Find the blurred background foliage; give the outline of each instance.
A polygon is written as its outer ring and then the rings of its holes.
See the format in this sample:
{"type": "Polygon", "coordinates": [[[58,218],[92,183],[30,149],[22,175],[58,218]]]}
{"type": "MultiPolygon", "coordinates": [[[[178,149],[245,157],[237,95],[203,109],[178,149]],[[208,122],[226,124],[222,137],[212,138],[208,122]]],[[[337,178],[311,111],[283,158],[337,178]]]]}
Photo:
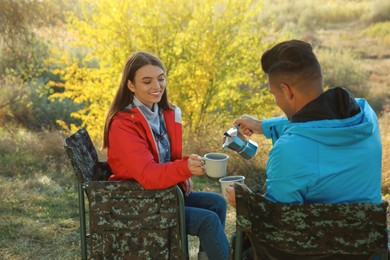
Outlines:
{"type": "MultiPolygon", "coordinates": [[[[312,1],[258,0],[213,0],[209,1],[155,0],[112,1],[102,0],[37,1],[25,0],[1,0],[0,5],[0,53],[0,121],[21,124],[30,129],[55,128],[59,126],[71,132],[82,126],[86,126],[96,142],[100,143],[102,128],[108,107],[117,88],[125,60],[136,50],[145,50],[154,53],[165,63],[168,77],[168,90],[171,101],[182,108],[186,135],[189,143],[194,138],[208,135],[207,130],[217,125],[228,128],[232,119],[244,113],[250,113],[260,118],[280,114],[265,87],[266,80],[261,71],[259,60],[263,51],[277,42],[290,38],[299,38],[312,42],[323,66],[325,85],[332,87],[339,85],[349,88],[355,95],[370,98],[370,90],[367,86],[368,73],[364,66],[360,52],[337,46],[325,46],[318,36],[324,26],[348,24],[355,21],[363,21],[366,25],[364,35],[384,44],[389,42],[389,20],[390,4],[378,0],[366,1],[326,1],[320,5],[312,1]]],[[[387,95],[373,105],[379,113],[387,100],[387,95]]]]}
{"type": "MultiPolygon", "coordinates": [[[[171,101],[181,107],[183,113],[184,145],[185,153],[197,153],[201,155],[211,151],[221,151],[222,136],[236,117],[244,113],[251,114],[260,118],[282,115],[266,88],[266,79],[260,68],[260,57],[265,50],[279,41],[295,38],[311,42],[321,63],[326,87],[342,86],[348,88],[355,96],[366,98],[374,108],[379,118],[383,148],[383,174],[382,191],[385,198],[390,194],[390,2],[381,0],[330,0],[322,1],[300,0],[192,0],[0,0],[0,166],[0,189],[3,195],[0,199],[0,259],[77,259],[79,254],[77,201],[71,167],[63,150],[62,139],[82,126],[86,126],[98,148],[101,144],[102,129],[108,107],[118,86],[125,61],[134,51],[143,50],[155,53],[165,64],[168,77],[168,93],[171,101]]],[[[257,135],[254,140],[259,143],[258,155],[250,161],[241,160],[238,154],[224,150],[230,157],[228,171],[230,175],[238,174],[246,176],[248,186],[261,185],[264,181],[264,169],[271,143],[257,135]]],[[[208,178],[193,178],[197,189],[219,191],[218,183],[208,178]]],[[[228,235],[234,230],[234,211],[229,209],[226,231],[228,235]]],[[[105,158],[105,151],[99,151],[101,158],[105,158]]]]}
{"type": "Polygon", "coordinates": [[[50,80],[58,80],[58,76],[54,75],[46,60],[50,58],[51,48],[61,41],[61,36],[55,32],[66,23],[64,10],[75,10],[74,5],[77,1],[36,1],[20,0],[22,1],[2,0],[0,4],[0,80],[1,84],[0,91],[0,122],[16,124],[34,130],[40,130],[44,128],[52,128],[56,126],[56,119],[61,118],[70,123],[81,123],[70,117],[69,113],[80,107],[71,100],[60,102],[48,99],[52,93],[64,90],[46,86],[50,80]]]}

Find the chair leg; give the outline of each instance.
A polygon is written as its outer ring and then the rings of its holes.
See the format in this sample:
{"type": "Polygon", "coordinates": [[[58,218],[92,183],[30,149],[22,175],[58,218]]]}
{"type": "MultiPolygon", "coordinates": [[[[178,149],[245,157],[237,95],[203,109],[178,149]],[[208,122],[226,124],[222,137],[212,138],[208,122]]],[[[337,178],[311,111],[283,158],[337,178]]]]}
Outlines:
{"type": "Polygon", "coordinates": [[[189,257],[188,246],[188,240],[186,232],[185,219],[185,211],[184,196],[181,190],[178,186],[176,186],[177,194],[178,194],[179,214],[180,238],[181,236],[181,248],[182,252],[186,259],[190,258],[189,257]]]}
{"type": "Polygon", "coordinates": [[[86,230],[85,201],[83,185],[82,183],[78,183],[78,189],[79,205],[80,225],[81,245],[81,256],[82,260],[86,260],[87,258],[87,249],[86,234],[86,230]]]}
{"type": "Polygon", "coordinates": [[[236,230],[236,234],[234,246],[234,254],[233,259],[236,260],[240,260],[242,257],[243,238],[243,232],[241,230],[237,229],[236,230]]]}
{"type": "Polygon", "coordinates": [[[390,259],[389,257],[389,253],[387,252],[383,253],[382,253],[375,255],[379,258],[376,259],[382,260],[386,260],[390,259]]]}

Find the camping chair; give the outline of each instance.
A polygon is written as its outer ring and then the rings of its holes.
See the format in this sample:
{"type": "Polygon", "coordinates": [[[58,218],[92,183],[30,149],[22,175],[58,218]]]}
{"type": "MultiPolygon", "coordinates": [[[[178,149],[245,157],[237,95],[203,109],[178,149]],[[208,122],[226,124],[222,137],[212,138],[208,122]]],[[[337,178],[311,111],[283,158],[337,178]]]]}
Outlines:
{"type": "Polygon", "coordinates": [[[91,255],[88,258],[107,259],[188,259],[188,243],[185,229],[184,206],[184,199],[181,189],[176,185],[170,188],[159,190],[146,190],[138,183],[134,181],[122,182],[111,182],[107,180],[111,173],[109,165],[104,161],[99,161],[96,150],[86,129],[84,127],[65,139],[65,148],[77,176],[80,220],[81,246],[82,259],[87,259],[87,253],[91,255]],[[85,209],[86,197],[89,205],[89,213],[85,209]],[[86,227],[87,219],[89,219],[89,236],[86,227]],[[87,250],[87,235],[89,239],[89,250],[87,250]]]}
{"type": "Polygon", "coordinates": [[[244,237],[248,238],[252,246],[254,259],[300,259],[371,259],[374,254],[379,259],[388,259],[387,207],[387,203],[377,204],[366,203],[346,204],[279,204],[270,202],[261,195],[250,192],[236,184],[236,235],[233,249],[234,259],[242,259],[242,248],[244,237]]]}

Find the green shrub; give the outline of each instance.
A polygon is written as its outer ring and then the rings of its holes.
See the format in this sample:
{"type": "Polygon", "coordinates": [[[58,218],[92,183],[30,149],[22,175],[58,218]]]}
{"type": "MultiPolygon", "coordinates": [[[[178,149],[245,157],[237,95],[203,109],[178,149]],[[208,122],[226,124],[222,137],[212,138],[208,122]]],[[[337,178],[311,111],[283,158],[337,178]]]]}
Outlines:
{"type": "Polygon", "coordinates": [[[376,23],[371,25],[365,29],[365,33],[366,35],[375,39],[380,43],[385,45],[390,46],[390,21],[386,21],[388,22],[382,22],[376,23]]]}
{"type": "Polygon", "coordinates": [[[316,1],[298,0],[294,1],[286,0],[264,0],[264,6],[260,15],[263,20],[263,23],[275,27],[277,31],[286,31],[293,35],[303,35],[309,32],[313,32],[317,29],[329,24],[339,24],[354,21],[359,21],[360,18],[369,11],[369,1],[350,1],[346,0],[332,1],[316,1]]]}
{"type": "Polygon", "coordinates": [[[341,0],[337,1],[321,1],[323,2],[316,1],[315,7],[315,18],[318,20],[319,24],[341,24],[355,21],[359,21],[362,16],[368,11],[369,5],[367,1],[360,1],[341,0]]]}
{"type": "Polygon", "coordinates": [[[80,124],[79,120],[70,117],[71,113],[81,108],[82,105],[76,103],[68,99],[65,99],[61,101],[55,100],[48,100],[49,90],[43,90],[43,86],[47,83],[38,78],[29,82],[25,82],[21,79],[16,77],[7,76],[0,79],[0,83],[4,84],[2,89],[0,89],[0,121],[6,124],[7,123],[14,122],[29,129],[41,130],[47,128],[56,128],[56,120],[60,119],[68,123],[80,124]]]}
{"type": "Polygon", "coordinates": [[[369,94],[368,81],[368,75],[362,66],[364,62],[360,59],[359,55],[348,49],[343,49],[339,50],[334,48],[331,49],[327,48],[320,48],[316,50],[319,61],[322,67],[324,86],[333,87],[339,86],[347,88],[356,97],[365,97],[369,94]]]}
{"type": "Polygon", "coordinates": [[[376,0],[375,0],[371,2],[371,6],[370,11],[367,15],[368,17],[366,18],[369,22],[374,23],[381,22],[390,21],[390,1],[376,0]]]}
{"type": "Polygon", "coordinates": [[[265,0],[263,8],[260,14],[264,24],[267,24],[274,27],[278,31],[286,31],[294,35],[298,35],[304,32],[313,30],[317,25],[317,21],[315,18],[315,3],[312,1],[308,1],[300,0],[296,1],[284,0],[265,0]]]}

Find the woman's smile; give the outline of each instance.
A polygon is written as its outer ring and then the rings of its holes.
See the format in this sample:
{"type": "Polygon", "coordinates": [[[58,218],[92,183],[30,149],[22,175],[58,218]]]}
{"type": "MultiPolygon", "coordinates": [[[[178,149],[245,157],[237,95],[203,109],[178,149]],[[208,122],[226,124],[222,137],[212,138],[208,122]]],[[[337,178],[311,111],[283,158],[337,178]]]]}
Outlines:
{"type": "Polygon", "coordinates": [[[151,65],[146,65],[137,70],[135,75],[134,82],[128,81],[128,87],[134,94],[142,103],[152,109],[154,103],[160,102],[161,98],[164,93],[166,86],[166,81],[165,77],[164,70],[157,66],[151,65]]]}

